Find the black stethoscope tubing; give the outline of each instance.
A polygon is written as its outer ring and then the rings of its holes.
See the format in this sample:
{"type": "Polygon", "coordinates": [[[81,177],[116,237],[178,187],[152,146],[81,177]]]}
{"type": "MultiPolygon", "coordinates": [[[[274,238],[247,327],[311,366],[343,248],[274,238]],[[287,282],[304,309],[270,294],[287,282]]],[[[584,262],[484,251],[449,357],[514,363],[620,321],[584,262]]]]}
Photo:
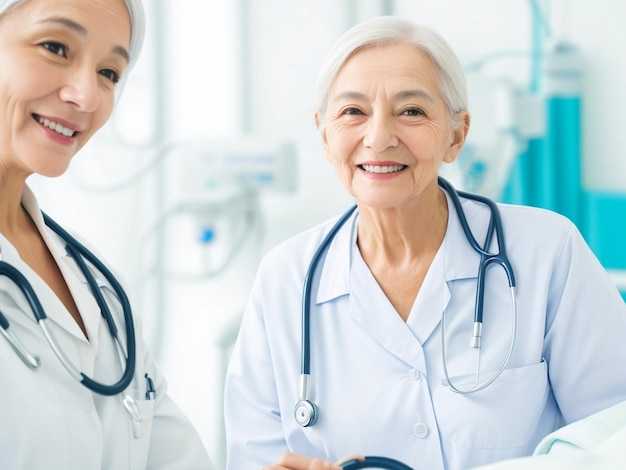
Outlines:
{"type": "Polygon", "coordinates": [[[516,284],[513,270],[507,256],[502,221],[499,210],[495,202],[489,198],[476,194],[456,190],[449,182],[440,177],[438,180],[440,187],[444,188],[449,195],[454,206],[466,238],[472,247],[481,257],[478,272],[478,282],[475,307],[474,321],[482,323],[483,319],[484,294],[485,290],[485,274],[488,267],[492,264],[498,264],[505,270],[509,283],[509,287],[515,288],[516,284]],[[487,238],[483,248],[475,239],[461,205],[460,197],[477,201],[488,206],[491,212],[490,223],[487,233],[487,238]],[[498,248],[498,253],[491,253],[487,251],[491,243],[491,236],[495,230],[498,248]]]}
{"type": "MultiPolygon", "coordinates": [[[[66,251],[75,261],[83,274],[107,324],[111,335],[115,342],[120,345],[117,328],[109,308],[93,275],[85,263],[85,259],[101,272],[113,289],[122,307],[124,317],[126,334],[126,358],[124,371],[119,381],[110,385],[100,383],[79,371],[80,383],[92,391],[99,394],[109,396],[118,394],[125,390],[132,382],[136,364],[136,348],[134,324],[129,300],[122,286],[105,264],[101,261],[89,250],[47,215],[42,212],[45,224],[57,234],[66,244],[66,251]]],[[[47,316],[32,286],[22,273],[6,262],[0,260],[0,276],[5,276],[13,281],[23,294],[38,323],[46,333],[45,322],[47,316]]],[[[6,330],[9,326],[7,318],[0,313],[1,326],[6,330]]],[[[59,348],[51,341],[51,345],[65,366],[65,361],[61,357],[59,348]]],[[[46,337],[50,341],[47,333],[46,337]]]]}
{"type": "MultiPolygon", "coordinates": [[[[439,186],[447,192],[452,202],[465,235],[470,245],[480,256],[477,280],[476,298],[474,316],[474,325],[475,331],[473,339],[474,347],[480,348],[480,338],[483,319],[483,315],[486,269],[493,264],[500,265],[505,271],[512,294],[512,299],[514,303],[515,281],[512,267],[507,257],[501,216],[496,203],[489,198],[479,195],[456,190],[448,181],[439,176],[438,181],[439,186]],[[472,232],[462,207],[460,197],[477,201],[488,206],[491,215],[484,246],[479,245],[472,232]],[[498,246],[498,250],[495,254],[488,251],[494,231],[496,236],[498,246]]],[[[312,426],[318,419],[317,407],[311,399],[309,386],[311,358],[310,349],[310,315],[312,283],[318,265],[337,233],[357,208],[356,204],[341,216],[322,241],[313,256],[306,273],[304,281],[302,303],[301,360],[301,368],[299,394],[299,399],[294,410],[295,419],[302,427],[312,426]]],[[[450,384],[452,390],[458,393],[471,393],[482,389],[490,384],[500,375],[510,356],[509,352],[501,370],[486,385],[467,391],[460,390],[450,384]]],[[[514,332],[511,342],[511,351],[514,340],[514,332]]],[[[444,368],[447,372],[444,353],[444,368]]],[[[517,312],[514,304],[513,311],[517,312]]]]}
{"type": "Polygon", "coordinates": [[[337,233],[358,206],[354,205],[343,214],[324,239],[317,249],[312,258],[305,277],[303,289],[302,310],[303,313],[302,318],[303,323],[301,332],[302,336],[301,373],[306,375],[310,374],[310,313],[311,293],[314,274],[318,265],[320,260],[337,233]]]}
{"type": "Polygon", "coordinates": [[[355,459],[345,462],[341,465],[343,470],[355,470],[369,468],[374,468],[388,470],[413,470],[412,468],[403,463],[391,458],[374,456],[366,456],[363,461],[355,459]]]}

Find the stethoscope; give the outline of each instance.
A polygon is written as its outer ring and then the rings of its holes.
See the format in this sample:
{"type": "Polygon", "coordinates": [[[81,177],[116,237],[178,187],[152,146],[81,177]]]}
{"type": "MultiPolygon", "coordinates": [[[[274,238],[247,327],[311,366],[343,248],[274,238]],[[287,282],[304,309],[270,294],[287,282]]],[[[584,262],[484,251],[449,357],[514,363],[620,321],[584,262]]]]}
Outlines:
{"type": "MultiPolygon", "coordinates": [[[[481,256],[478,271],[473,330],[470,346],[478,351],[477,360],[476,381],[472,387],[461,389],[452,384],[448,373],[445,344],[445,311],[442,319],[442,362],[447,385],[454,393],[465,394],[474,393],[484,389],[494,382],[506,368],[512,354],[516,333],[517,309],[513,269],[507,257],[501,216],[496,203],[489,198],[476,194],[458,191],[447,181],[440,177],[438,180],[439,186],[447,192],[453,204],[465,235],[472,248],[481,256]],[[511,295],[512,321],[511,339],[508,351],[500,369],[489,379],[480,383],[479,373],[480,369],[480,355],[482,332],[486,269],[494,264],[501,266],[506,274],[511,295]],[[460,197],[477,201],[488,206],[491,214],[485,243],[482,247],[476,240],[470,228],[461,204],[460,197]],[[488,251],[494,232],[497,240],[498,250],[495,254],[488,251]]],[[[327,234],[314,254],[307,271],[304,282],[302,303],[301,358],[301,368],[299,388],[299,398],[294,410],[295,419],[300,426],[305,427],[313,425],[318,419],[318,408],[311,398],[310,381],[310,310],[313,279],[317,266],[337,233],[357,208],[356,204],[345,212],[327,234]]]]}
{"type": "Polygon", "coordinates": [[[365,460],[352,459],[346,462],[341,465],[342,469],[347,470],[355,470],[369,468],[374,468],[388,470],[412,470],[412,468],[397,460],[385,457],[372,456],[368,456],[363,459],[365,460]]]}
{"type": "MultiPolygon", "coordinates": [[[[111,272],[93,253],[50,218],[42,212],[45,223],[66,243],[67,254],[73,258],[84,276],[106,322],[115,343],[116,352],[121,366],[124,371],[119,381],[111,385],[100,383],[89,377],[74,366],[58,344],[47,325],[47,316],[32,286],[22,273],[5,261],[0,260],[0,275],[11,279],[23,294],[48,343],[68,373],[91,391],[103,395],[111,396],[122,392],[132,383],[136,362],[136,348],[134,326],[130,305],[125,291],[111,272]],[[109,282],[121,304],[124,316],[126,335],[126,352],[124,352],[113,317],[93,275],[87,266],[85,260],[92,264],[109,282]]],[[[24,363],[32,369],[37,369],[41,363],[40,358],[35,354],[30,353],[13,332],[6,317],[0,312],[0,331],[24,363]]],[[[124,397],[124,405],[131,416],[138,417],[138,410],[131,395],[124,397]]]]}

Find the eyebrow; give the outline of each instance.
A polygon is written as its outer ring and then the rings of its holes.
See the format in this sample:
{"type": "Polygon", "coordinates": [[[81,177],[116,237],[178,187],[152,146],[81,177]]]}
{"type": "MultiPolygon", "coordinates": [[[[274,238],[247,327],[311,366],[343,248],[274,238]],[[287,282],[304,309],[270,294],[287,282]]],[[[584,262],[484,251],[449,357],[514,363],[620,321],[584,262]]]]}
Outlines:
{"type": "Polygon", "coordinates": [[[428,100],[426,101],[435,102],[431,95],[424,91],[419,89],[417,90],[408,90],[402,91],[393,96],[397,99],[416,98],[422,98],[428,100]]]}
{"type": "MultiPolygon", "coordinates": [[[[42,21],[42,23],[50,22],[59,24],[64,26],[69,29],[74,31],[81,36],[87,36],[87,30],[85,27],[74,21],[64,17],[52,17],[42,21]]],[[[128,62],[130,61],[130,57],[129,53],[126,48],[118,45],[113,47],[112,52],[122,57],[128,62]]]]}
{"type": "MultiPolygon", "coordinates": [[[[397,93],[392,97],[395,99],[420,98],[425,99],[430,102],[434,102],[434,99],[426,92],[422,90],[417,89],[415,90],[405,90],[397,93]]],[[[335,97],[335,99],[352,99],[361,100],[368,99],[366,95],[360,92],[352,91],[348,91],[340,94],[335,97]]]]}

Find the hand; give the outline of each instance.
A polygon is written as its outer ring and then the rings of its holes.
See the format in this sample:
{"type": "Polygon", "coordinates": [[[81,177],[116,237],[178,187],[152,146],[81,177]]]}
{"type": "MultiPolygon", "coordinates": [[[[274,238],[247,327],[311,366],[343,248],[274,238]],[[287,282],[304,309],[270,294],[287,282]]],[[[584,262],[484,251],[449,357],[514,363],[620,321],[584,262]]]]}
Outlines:
{"type": "MultiPolygon", "coordinates": [[[[340,463],[334,463],[318,458],[313,458],[291,453],[286,453],[279,459],[277,463],[271,466],[263,467],[263,470],[341,470],[340,463]]],[[[341,462],[356,459],[363,460],[363,457],[359,455],[355,455],[342,460],[341,462]]]]}

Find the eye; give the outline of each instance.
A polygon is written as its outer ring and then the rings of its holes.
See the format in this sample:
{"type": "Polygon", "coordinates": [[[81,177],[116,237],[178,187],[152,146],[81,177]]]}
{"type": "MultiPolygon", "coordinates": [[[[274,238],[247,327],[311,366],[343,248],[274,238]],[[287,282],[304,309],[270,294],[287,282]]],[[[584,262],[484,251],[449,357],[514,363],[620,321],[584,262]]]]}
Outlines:
{"type": "Polygon", "coordinates": [[[43,47],[52,53],[59,56],[66,57],[67,57],[67,48],[63,44],[55,42],[46,42],[42,44],[43,47]]]}
{"type": "Polygon", "coordinates": [[[407,108],[403,110],[401,114],[409,116],[421,116],[425,115],[425,113],[422,109],[414,107],[410,107],[412,108],[407,108]]]}
{"type": "Polygon", "coordinates": [[[115,71],[111,69],[104,69],[98,72],[115,84],[118,83],[120,79],[120,75],[115,71]]]}
{"type": "Polygon", "coordinates": [[[363,114],[363,112],[357,108],[351,107],[343,110],[342,114],[347,115],[354,116],[363,114]]]}

